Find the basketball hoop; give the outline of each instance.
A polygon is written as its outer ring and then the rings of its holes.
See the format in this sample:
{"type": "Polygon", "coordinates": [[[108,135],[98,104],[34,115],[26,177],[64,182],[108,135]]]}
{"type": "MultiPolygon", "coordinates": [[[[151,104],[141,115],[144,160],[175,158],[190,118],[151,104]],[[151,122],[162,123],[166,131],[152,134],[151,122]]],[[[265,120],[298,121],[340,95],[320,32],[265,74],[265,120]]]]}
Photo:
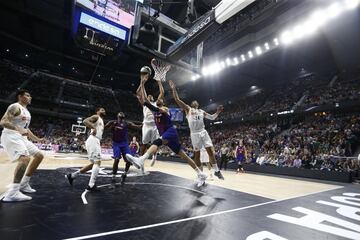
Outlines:
{"type": "Polygon", "coordinates": [[[155,74],[154,78],[155,80],[165,82],[166,80],[166,75],[169,70],[171,67],[171,65],[163,61],[154,58],[154,59],[151,60],[151,64],[154,70],[155,74]]]}

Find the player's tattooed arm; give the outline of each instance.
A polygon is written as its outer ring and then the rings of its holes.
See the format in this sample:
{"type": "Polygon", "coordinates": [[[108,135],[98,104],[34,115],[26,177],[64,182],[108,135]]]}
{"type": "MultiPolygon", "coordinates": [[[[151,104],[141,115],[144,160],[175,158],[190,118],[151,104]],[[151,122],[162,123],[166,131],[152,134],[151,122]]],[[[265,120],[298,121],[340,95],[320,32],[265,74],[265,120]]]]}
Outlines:
{"type": "Polygon", "coordinates": [[[7,110],[6,112],[0,121],[0,125],[5,128],[18,131],[21,132],[21,129],[19,129],[14,125],[11,123],[14,117],[20,115],[21,111],[19,107],[15,105],[10,105],[7,110]]]}
{"type": "Polygon", "coordinates": [[[190,108],[190,106],[185,103],[179,98],[175,83],[171,80],[169,82],[170,88],[171,88],[174,99],[176,102],[186,113],[187,114],[190,108]]]}
{"type": "Polygon", "coordinates": [[[91,129],[95,129],[96,128],[94,123],[98,120],[99,116],[97,115],[93,115],[89,117],[84,120],[83,121],[84,125],[89,128],[91,129]]]}
{"type": "Polygon", "coordinates": [[[219,107],[218,105],[217,112],[213,114],[210,114],[206,112],[204,112],[204,117],[210,120],[215,120],[224,109],[224,108],[221,104],[219,107]]]}

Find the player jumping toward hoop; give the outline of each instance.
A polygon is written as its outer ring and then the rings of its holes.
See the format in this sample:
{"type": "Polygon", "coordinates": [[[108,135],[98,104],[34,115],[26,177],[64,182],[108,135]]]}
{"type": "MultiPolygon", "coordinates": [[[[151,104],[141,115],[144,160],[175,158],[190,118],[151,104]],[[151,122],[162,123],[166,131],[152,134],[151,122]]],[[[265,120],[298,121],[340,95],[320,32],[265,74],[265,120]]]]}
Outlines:
{"type": "Polygon", "coordinates": [[[169,83],[172,90],[173,96],[177,104],[185,111],[189,126],[190,130],[191,137],[191,141],[193,146],[195,156],[194,160],[198,167],[201,167],[200,154],[200,149],[205,148],[209,156],[210,163],[214,169],[214,175],[220,179],[224,180],[224,178],[218,167],[216,162],[214,148],[210,137],[208,133],[205,128],[204,118],[211,120],[215,120],[218,116],[223,110],[223,106],[220,105],[217,109],[217,112],[214,114],[210,114],[206,112],[201,109],[199,109],[199,105],[197,101],[193,101],[191,104],[191,107],[182,101],[179,97],[177,92],[175,83],[171,80],[169,83]]]}
{"type": "MultiPolygon", "coordinates": [[[[142,156],[145,152],[147,147],[154,141],[159,138],[160,135],[156,126],[154,116],[151,110],[147,107],[139,100],[140,102],[143,106],[143,116],[142,137],[141,154],[142,156]]],[[[152,72],[150,67],[146,66],[145,66],[141,68],[140,73],[141,81],[143,80],[147,81],[150,77],[152,72]]],[[[163,99],[164,95],[164,90],[162,85],[157,81],[159,85],[159,88],[160,92],[158,98],[159,99],[163,99]]],[[[151,105],[156,106],[156,101],[154,101],[154,97],[152,95],[148,95],[148,98],[151,105]]],[[[151,161],[150,165],[153,166],[156,160],[156,152],[155,152],[152,157],[152,161],[151,161]]],[[[136,92],[138,98],[140,99],[141,97],[141,93],[140,86],[139,86],[136,92]]]]}
{"type": "MultiPolygon", "coordinates": [[[[148,107],[153,113],[155,117],[155,122],[161,136],[161,137],[155,140],[145,154],[139,158],[131,156],[130,154],[127,154],[127,159],[133,163],[137,168],[142,168],[146,159],[156,152],[158,148],[162,145],[166,145],[175,153],[180,157],[188,162],[189,165],[196,171],[198,178],[199,185],[203,185],[207,177],[196,165],[194,161],[181,149],[181,144],[179,143],[179,139],[177,131],[173,125],[171,120],[169,111],[167,107],[165,107],[162,99],[157,99],[157,106],[153,106],[149,101],[144,90],[145,79],[140,83],[141,94],[140,98],[143,102],[144,106],[148,107]]],[[[159,86],[161,83],[159,80],[159,86]]]]}

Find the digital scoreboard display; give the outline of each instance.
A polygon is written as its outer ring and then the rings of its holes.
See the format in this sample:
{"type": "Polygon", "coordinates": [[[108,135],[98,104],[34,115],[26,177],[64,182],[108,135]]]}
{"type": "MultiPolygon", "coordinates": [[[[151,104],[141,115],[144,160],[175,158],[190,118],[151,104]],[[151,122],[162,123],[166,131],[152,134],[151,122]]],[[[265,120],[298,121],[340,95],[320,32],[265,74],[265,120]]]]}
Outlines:
{"type": "MultiPolygon", "coordinates": [[[[129,29],[134,25],[135,17],[135,9],[137,0],[75,0],[76,5],[86,9],[96,14],[97,15],[109,20],[117,24],[125,27],[129,29]]],[[[140,0],[139,2],[144,2],[140,0]]]]}
{"type": "Polygon", "coordinates": [[[81,12],[80,19],[80,23],[84,24],[90,27],[120,39],[125,40],[126,38],[127,31],[123,29],[110,24],[83,12],[81,12]]]}

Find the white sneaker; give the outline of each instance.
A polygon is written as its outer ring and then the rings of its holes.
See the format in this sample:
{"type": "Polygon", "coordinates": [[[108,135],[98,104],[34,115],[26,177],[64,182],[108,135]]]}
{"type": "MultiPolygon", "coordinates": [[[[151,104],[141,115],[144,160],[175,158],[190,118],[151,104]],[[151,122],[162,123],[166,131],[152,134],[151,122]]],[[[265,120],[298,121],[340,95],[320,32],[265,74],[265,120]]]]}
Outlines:
{"type": "Polygon", "coordinates": [[[127,160],[131,162],[135,167],[139,169],[143,169],[144,168],[143,164],[144,166],[144,162],[140,159],[142,158],[138,158],[133,156],[129,154],[126,154],[126,156],[127,160]]]}
{"type": "Polygon", "coordinates": [[[32,197],[25,195],[19,191],[14,191],[16,192],[9,193],[11,192],[7,193],[6,194],[2,201],[5,202],[15,202],[28,201],[32,199],[32,197]]]}
{"type": "Polygon", "coordinates": [[[36,191],[36,190],[32,188],[29,184],[30,183],[25,183],[27,184],[21,184],[20,186],[20,190],[21,192],[30,193],[35,193],[36,191]]]}
{"type": "Polygon", "coordinates": [[[198,187],[200,187],[204,185],[207,178],[207,175],[204,173],[200,173],[199,175],[198,173],[197,186],[198,187]]]}

